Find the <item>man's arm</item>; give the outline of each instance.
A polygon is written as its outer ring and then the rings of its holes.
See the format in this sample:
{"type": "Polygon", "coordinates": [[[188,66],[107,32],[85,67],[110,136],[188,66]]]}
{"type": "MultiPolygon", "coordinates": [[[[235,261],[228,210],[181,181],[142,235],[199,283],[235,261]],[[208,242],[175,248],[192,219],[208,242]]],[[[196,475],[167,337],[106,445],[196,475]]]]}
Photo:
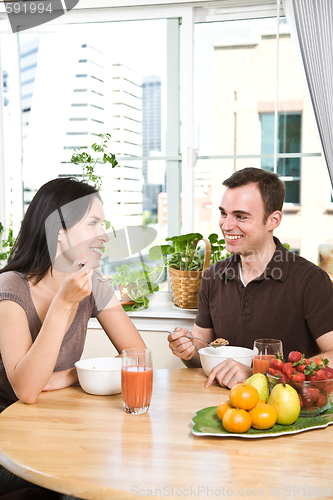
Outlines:
{"type": "MultiPolygon", "coordinates": [[[[320,357],[322,357],[328,359],[330,367],[331,366],[333,366],[333,331],[330,331],[316,339],[317,344],[321,352],[320,357]]],[[[313,360],[319,356],[317,355],[308,359],[313,360]]]]}

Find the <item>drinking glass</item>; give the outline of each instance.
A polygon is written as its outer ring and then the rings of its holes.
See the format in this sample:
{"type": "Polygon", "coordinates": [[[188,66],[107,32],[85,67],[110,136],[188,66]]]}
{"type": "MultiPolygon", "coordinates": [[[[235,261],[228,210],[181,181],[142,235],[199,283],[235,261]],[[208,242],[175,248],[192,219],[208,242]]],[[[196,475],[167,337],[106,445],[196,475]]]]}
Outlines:
{"type": "Polygon", "coordinates": [[[264,373],[268,372],[270,360],[274,358],[277,355],[283,356],[283,352],[282,341],[275,339],[264,338],[262,339],[258,339],[254,341],[253,354],[253,374],[258,373],[264,373]]]}
{"type": "Polygon", "coordinates": [[[147,412],[150,405],[152,393],[153,377],[152,354],[151,350],[147,349],[131,348],[122,351],[122,394],[123,404],[127,413],[134,414],[141,414],[147,412]]]}

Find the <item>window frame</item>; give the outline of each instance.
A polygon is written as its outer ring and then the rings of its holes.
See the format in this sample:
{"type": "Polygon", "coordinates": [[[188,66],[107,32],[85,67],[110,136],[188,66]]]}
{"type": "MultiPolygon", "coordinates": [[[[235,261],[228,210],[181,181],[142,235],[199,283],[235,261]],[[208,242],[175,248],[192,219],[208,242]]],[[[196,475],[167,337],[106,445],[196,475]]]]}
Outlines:
{"type": "MultiPolygon", "coordinates": [[[[168,103],[167,128],[169,136],[167,140],[166,156],[157,158],[167,160],[168,236],[194,231],[194,170],[197,159],[210,159],[253,158],[253,155],[198,156],[195,143],[194,88],[194,23],[239,19],[253,19],[263,17],[274,17],[278,14],[277,0],[226,0],[218,2],[181,0],[173,4],[173,0],[163,0],[163,4],[155,0],[141,0],[142,6],[131,0],[96,0],[92,9],[90,0],[81,0],[79,5],[63,16],[47,23],[50,28],[57,24],[67,24],[166,19],[170,29],[167,44],[172,57],[168,55],[168,103]],[[180,85],[182,90],[181,101],[182,108],[181,112],[182,122],[180,128],[180,85]],[[176,39],[176,24],[181,26],[176,39]],[[181,184],[182,186],[182,210],[180,202],[181,184]],[[180,225],[180,210],[182,212],[180,225]],[[181,169],[181,180],[179,173],[181,169]]],[[[19,60],[17,46],[17,33],[11,37],[13,41],[12,53],[15,54],[15,42],[17,71],[15,89],[17,96],[14,113],[16,142],[19,146],[15,152],[17,168],[12,189],[16,196],[21,192],[22,203],[15,200],[13,217],[14,233],[18,229],[23,213],[22,176],[22,130],[20,109],[19,60]]],[[[3,200],[9,188],[1,182],[0,195],[3,200]]],[[[0,20],[8,20],[2,3],[0,7],[0,20]]],[[[308,156],[321,156],[321,153],[300,154],[299,157],[308,156]]],[[[0,114],[0,130],[3,124],[2,112],[0,114]]],[[[280,16],[284,15],[282,5],[279,9],[280,16]]],[[[277,158],[287,157],[289,155],[278,154],[277,158]]],[[[0,158],[0,172],[4,169],[0,158]]],[[[255,155],[258,159],[262,155],[255,155]]],[[[0,221],[2,215],[0,210],[0,221]]]]}

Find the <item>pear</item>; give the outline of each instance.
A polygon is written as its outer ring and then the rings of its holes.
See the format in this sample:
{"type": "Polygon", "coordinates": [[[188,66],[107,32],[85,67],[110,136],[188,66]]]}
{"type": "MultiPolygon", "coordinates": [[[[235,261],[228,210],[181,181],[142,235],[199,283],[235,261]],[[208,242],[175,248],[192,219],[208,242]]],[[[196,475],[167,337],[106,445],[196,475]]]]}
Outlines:
{"type": "Polygon", "coordinates": [[[259,394],[259,398],[263,400],[266,404],[267,403],[269,396],[269,388],[267,379],[265,375],[261,373],[257,373],[249,377],[245,382],[245,383],[250,384],[256,388],[259,394]]]}
{"type": "Polygon", "coordinates": [[[277,418],[276,423],[283,425],[290,425],[294,423],[297,419],[300,413],[300,402],[298,394],[296,390],[288,384],[282,383],[278,383],[272,390],[268,400],[268,404],[272,406],[276,409],[277,413],[277,418]]]}

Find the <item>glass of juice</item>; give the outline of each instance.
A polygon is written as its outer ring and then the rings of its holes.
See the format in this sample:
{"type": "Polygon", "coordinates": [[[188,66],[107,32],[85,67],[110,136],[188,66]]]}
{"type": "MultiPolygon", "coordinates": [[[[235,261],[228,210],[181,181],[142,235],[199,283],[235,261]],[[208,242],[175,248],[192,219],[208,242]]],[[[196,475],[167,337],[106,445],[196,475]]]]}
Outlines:
{"type": "Polygon", "coordinates": [[[149,408],[152,394],[153,378],[152,353],[151,350],[147,349],[131,348],[122,351],[122,374],[121,378],[122,382],[122,394],[123,404],[127,413],[136,414],[146,413],[149,408]]]}
{"type": "Polygon", "coordinates": [[[282,340],[274,339],[264,338],[262,339],[258,339],[254,341],[253,356],[253,374],[258,373],[264,373],[268,372],[270,360],[274,358],[277,355],[283,356],[282,340]]]}

